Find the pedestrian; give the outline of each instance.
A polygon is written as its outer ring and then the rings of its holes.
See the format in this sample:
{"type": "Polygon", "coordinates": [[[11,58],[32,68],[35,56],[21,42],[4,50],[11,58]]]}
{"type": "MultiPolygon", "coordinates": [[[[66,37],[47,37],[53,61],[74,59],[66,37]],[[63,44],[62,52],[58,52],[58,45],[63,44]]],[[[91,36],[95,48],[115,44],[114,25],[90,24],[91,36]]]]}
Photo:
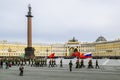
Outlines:
{"type": "Polygon", "coordinates": [[[9,67],[9,62],[8,61],[4,62],[6,63],[6,69],[10,68],[9,67]]]}
{"type": "Polygon", "coordinates": [[[79,60],[77,60],[76,63],[76,68],[79,68],[79,60]]]}
{"type": "Polygon", "coordinates": [[[72,60],[70,60],[69,65],[70,72],[72,71],[72,67],[73,63],[72,65],[72,60]]]}
{"type": "Polygon", "coordinates": [[[89,60],[88,64],[88,68],[93,68],[92,61],[93,60],[89,60]]]}
{"type": "Polygon", "coordinates": [[[3,61],[1,59],[0,63],[0,67],[3,68],[3,61]]]}
{"type": "Polygon", "coordinates": [[[51,60],[49,60],[49,67],[51,67],[51,60]]]}
{"type": "Polygon", "coordinates": [[[23,76],[23,72],[24,68],[22,64],[21,64],[20,68],[19,66],[20,76],[23,76]]]}
{"type": "Polygon", "coordinates": [[[52,58],[51,63],[51,67],[54,67],[54,63],[53,65],[54,62],[52,58]]]}
{"type": "Polygon", "coordinates": [[[60,67],[63,67],[62,60],[61,58],[60,63],[60,67]]]}
{"type": "Polygon", "coordinates": [[[85,67],[83,58],[80,63],[80,68],[84,67],[83,68],[85,67]]]}
{"type": "Polygon", "coordinates": [[[96,59],[96,64],[95,68],[97,69],[98,68],[99,69],[98,59],[97,61],[96,59]]]}
{"type": "Polygon", "coordinates": [[[57,67],[56,60],[54,58],[53,62],[54,60],[54,67],[57,67]]]}

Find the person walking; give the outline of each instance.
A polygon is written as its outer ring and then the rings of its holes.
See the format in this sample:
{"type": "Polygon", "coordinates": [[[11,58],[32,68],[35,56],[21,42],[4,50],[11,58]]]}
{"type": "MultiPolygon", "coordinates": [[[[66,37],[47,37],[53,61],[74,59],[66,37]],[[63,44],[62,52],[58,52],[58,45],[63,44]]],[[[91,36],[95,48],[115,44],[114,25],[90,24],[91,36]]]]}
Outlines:
{"type": "Polygon", "coordinates": [[[79,60],[77,60],[76,63],[76,68],[79,68],[80,64],[79,66],[79,60]]]}
{"type": "Polygon", "coordinates": [[[1,59],[0,63],[0,67],[3,68],[3,61],[1,59]]]}
{"type": "Polygon", "coordinates": [[[84,68],[85,67],[83,58],[80,63],[80,68],[84,68]]]}
{"type": "Polygon", "coordinates": [[[70,72],[72,71],[72,67],[73,63],[72,65],[72,60],[70,60],[69,65],[70,72]]]}
{"type": "Polygon", "coordinates": [[[99,69],[98,59],[97,61],[96,59],[96,64],[95,68],[97,69],[98,68],[99,69]]]}
{"type": "Polygon", "coordinates": [[[93,60],[89,60],[88,65],[88,69],[93,68],[92,61],[93,60]]]}
{"type": "Polygon", "coordinates": [[[63,67],[62,60],[61,58],[60,63],[60,67],[63,67]]]}
{"type": "Polygon", "coordinates": [[[21,64],[20,68],[19,66],[20,76],[24,76],[23,75],[24,68],[22,64],[21,64]]]}
{"type": "Polygon", "coordinates": [[[52,61],[50,59],[49,61],[49,67],[51,67],[51,65],[52,61]]]}
{"type": "Polygon", "coordinates": [[[9,62],[8,61],[4,62],[6,63],[6,69],[10,68],[9,67],[9,62]]]}

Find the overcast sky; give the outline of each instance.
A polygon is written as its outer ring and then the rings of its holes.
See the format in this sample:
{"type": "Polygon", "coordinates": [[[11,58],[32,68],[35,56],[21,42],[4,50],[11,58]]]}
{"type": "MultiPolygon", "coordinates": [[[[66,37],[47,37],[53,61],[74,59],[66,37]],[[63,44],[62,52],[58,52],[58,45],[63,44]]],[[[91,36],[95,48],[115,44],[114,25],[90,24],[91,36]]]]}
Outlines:
{"type": "Polygon", "coordinates": [[[0,40],[16,41],[21,42],[26,42],[27,40],[27,18],[24,16],[27,15],[28,9],[28,4],[30,3],[32,7],[32,13],[34,17],[32,18],[33,24],[32,23],[33,35],[33,42],[40,42],[38,43],[45,42],[67,42],[68,40],[73,38],[73,36],[81,42],[91,42],[95,41],[98,37],[102,35],[103,36],[108,40],[113,40],[117,38],[120,38],[120,29],[119,31],[120,25],[120,0],[0,0],[0,40]]]}

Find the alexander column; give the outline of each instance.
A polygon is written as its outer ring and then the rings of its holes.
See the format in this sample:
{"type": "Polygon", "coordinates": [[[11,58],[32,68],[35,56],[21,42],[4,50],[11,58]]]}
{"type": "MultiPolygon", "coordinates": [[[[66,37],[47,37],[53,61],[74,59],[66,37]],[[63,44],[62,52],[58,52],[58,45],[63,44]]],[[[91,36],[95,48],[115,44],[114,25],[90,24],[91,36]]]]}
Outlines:
{"type": "Polygon", "coordinates": [[[33,18],[31,11],[31,7],[29,3],[28,10],[29,10],[27,16],[26,14],[27,20],[27,47],[25,49],[25,58],[30,59],[35,57],[34,52],[35,49],[32,47],[32,16],[33,18]]]}

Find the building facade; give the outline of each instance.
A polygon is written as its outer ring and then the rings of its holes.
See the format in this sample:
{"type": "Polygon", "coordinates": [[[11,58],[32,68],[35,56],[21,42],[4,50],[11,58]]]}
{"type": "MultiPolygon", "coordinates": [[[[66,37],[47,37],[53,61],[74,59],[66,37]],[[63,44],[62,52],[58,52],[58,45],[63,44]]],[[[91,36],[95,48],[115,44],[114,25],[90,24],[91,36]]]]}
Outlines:
{"type": "MultiPolygon", "coordinates": [[[[35,56],[38,57],[44,57],[48,56],[52,53],[55,53],[55,56],[60,57],[70,57],[73,53],[77,52],[77,51],[81,53],[85,53],[92,52],[92,56],[95,57],[105,57],[116,58],[114,57],[120,58],[120,39],[111,41],[107,41],[104,37],[100,36],[95,42],[80,42],[74,38],[63,44],[62,43],[50,44],[33,44],[33,46],[35,49],[35,56]]],[[[7,42],[6,40],[2,40],[4,41],[0,41],[0,57],[19,57],[25,54],[24,51],[25,47],[27,46],[26,44],[14,42],[14,43],[7,42]]]]}

